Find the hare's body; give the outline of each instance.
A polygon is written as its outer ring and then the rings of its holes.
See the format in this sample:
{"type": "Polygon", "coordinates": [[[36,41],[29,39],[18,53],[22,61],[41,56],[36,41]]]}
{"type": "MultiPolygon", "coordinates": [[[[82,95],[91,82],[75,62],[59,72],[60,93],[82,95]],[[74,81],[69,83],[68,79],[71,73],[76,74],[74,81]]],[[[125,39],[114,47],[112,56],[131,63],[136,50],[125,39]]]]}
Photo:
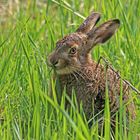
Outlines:
{"type": "MultiPolygon", "coordinates": [[[[90,52],[93,47],[98,44],[106,42],[113,35],[117,29],[119,27],[120,23],[118,19],[110,20],[95,28],[96,23],[100,20],[100,13],[92,13],[75,32],[70,34],[66,36],[61,40],[57,42],[55,50],[49,55],[48,60],[48,64],[56,70],[57,75],[60,80],[61,89],[63,90],[64,87],[66,87],[66,91],[69,96],[72,96],[72,91],[74,88],[79,106],[81,101],[86,115],[88,120],[92,114],[101,112],[104,108],[105,100],[106,86],[108,89],[110,108],[113,115],[115,113],[119,106],[120,92],[121,94],[121,90],[123,94],[123,102],[129,102],[130,97],[128,85],[123,82],[121,87],[120,82],[120,78],[113,70],[109,68],[105,70],[104,66],[96,63],[92,60],[90,52]]],[[[127,105],[127,110],[133,114],[131,110],[134,110],[134,104],[130,101],[130,105],[127,105]]]]}
{"type": "MultiPolygon", "coordinates": [[[[112,115],[115,114],[119,106],[120,98],[120,77],[111,69],[106,69],[106,73],[104,67],[93,62],[93,63],[85,67],[83,67],[77,71],[76,71],[71,74],[61,75],[59,76],[61,89],[63,90],[64,87],[66,87],[66,92],[71,98],[72,93],[72,89],[75,89],[77,99],[79,106],[81,102],[83,104],[83,108],[88,119],[89,119],[92,117],[93,113],[96,114],[102,114],[104,109],[105,101],[106,83],[108,86],[108,91],[110,104],[110,108],[112,115]],[[106,79],[107,76],[107,81],[106,79]]],[[[123,90],[122,89],[124,103],[128,101],[129,94],[128,96],[129,89],[127,85],[124,83],[122,84],[123,90]]],[[[131,104],[131,108],[133,108],[133,104],[131,104]]]]}

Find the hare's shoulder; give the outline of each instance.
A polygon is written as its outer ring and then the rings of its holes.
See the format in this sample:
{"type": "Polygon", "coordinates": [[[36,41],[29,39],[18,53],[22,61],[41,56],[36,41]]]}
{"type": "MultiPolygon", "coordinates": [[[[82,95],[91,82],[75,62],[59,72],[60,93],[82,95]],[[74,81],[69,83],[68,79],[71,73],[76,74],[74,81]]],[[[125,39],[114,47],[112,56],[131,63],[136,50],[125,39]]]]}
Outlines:
{"type": "Polygon", "coordinates": [[[101,65],[96,63],[97,62],[95,62],[91,64],[86,66],[81,69],[81,73],[85,76],[85,78],[93,81],[94,80],[98,80],[102,77],[103,80],[105,78],[103,78],[105,75],[104,66],[101,65]]]}

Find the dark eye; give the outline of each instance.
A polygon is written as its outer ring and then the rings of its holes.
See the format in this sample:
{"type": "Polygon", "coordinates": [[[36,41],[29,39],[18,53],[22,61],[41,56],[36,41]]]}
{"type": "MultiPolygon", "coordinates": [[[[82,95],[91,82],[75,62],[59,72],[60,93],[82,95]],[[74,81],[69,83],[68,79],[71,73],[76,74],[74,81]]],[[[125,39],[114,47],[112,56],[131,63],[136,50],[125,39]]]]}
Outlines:
{"type": "Polygon", "coordinates": [[[75,54],[76,52],[76,48],[74,47],[72,48],[71,48],[69,53],[71,54],[75,54]]]}

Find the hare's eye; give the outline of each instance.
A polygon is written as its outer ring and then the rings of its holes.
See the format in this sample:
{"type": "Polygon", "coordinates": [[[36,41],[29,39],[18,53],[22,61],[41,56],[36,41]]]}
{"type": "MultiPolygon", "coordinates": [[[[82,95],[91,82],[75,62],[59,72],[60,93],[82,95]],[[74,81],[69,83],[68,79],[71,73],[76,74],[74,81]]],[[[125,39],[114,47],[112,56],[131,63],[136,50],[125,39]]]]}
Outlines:
{"type": "Polygon", "coordinates": [[[75,54],[76,52],[76,48],[74,47],[70,49],[69,53],[71,54],[75,54]]]}

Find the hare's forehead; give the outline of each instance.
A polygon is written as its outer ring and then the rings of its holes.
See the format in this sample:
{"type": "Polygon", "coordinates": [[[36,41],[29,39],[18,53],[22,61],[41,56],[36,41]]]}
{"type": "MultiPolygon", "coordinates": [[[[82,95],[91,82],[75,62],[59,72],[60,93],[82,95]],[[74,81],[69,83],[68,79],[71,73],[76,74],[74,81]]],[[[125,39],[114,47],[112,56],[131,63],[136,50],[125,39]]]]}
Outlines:
{"type": "Polygon", "coordinates": [[[77,33],[74,33],[66,36],[62,39],[57,42],[56,45],[57,48],[64,47],[64,46],[69,48],[70,47],[74,46],[75,45],[81,45],[84,39],[83,36],[77,33]]]}

